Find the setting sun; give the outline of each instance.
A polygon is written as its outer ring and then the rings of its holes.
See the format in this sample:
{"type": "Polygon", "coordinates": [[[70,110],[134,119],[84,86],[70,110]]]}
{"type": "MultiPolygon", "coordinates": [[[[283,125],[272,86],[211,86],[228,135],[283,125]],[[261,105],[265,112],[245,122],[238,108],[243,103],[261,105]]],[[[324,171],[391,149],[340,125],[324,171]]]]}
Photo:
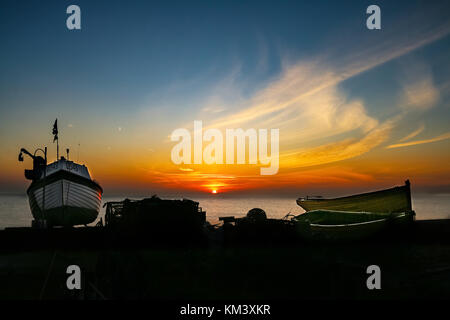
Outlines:
{"type": "Polygon", "coordinates": [[[215,189],[211,191],[211,193],[216,194],[217,194],[217,189],[216,191],[215,189]]]}

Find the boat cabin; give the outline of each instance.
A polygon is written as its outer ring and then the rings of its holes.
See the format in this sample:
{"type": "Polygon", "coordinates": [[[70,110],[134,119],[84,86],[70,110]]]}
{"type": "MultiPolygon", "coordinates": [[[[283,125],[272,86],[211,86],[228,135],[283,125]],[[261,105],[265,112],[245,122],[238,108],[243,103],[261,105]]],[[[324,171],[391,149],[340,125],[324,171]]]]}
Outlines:
{"type": "MultiPolygon", "coordinates": [[[[91,177],[88,169],[85,165],[81,165],[76,163],[72,161],[67,160],[63,157],[61,157],[61,159],[52,163],[48,164],[46,168],[46,174],[47,178],[50,175],[62,170],[78,175],[87,179],[91,180],[91,177]]],[[[44,177],[44,171],[43,173],[42,171],[40,179],[44,177]]]]}

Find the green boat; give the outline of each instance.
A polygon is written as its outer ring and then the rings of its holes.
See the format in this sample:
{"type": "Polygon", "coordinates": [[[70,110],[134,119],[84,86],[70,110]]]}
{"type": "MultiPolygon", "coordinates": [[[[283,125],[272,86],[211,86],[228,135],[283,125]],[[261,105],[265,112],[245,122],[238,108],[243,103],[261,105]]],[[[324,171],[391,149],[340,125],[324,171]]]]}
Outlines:
{"type": "Polygon", "coordinates": [[[344,240],[353,240],[371,237],[391,226],[400,226],[405,225],[414,220],[414,211],[387,213],[351,212],[347,211],[325,210],[312,210],[293,218],[296,223],[296,227],[299,235],[303,238],[309,240],[323,240],[327,241],[344,240]]]}
{"type": "Polygon", "coordinates": [[[388,189],[372,192],[337,198],[330,198],[330,199],[319,197],[306,197],[297,199],[297,204],[306,211],[317,210],[334,210],[341,211],[362,212],[383,213],[406,212],[412,210],[411,201],[410,183],[408,179],[403,186],[399,186],[388,189]]]}

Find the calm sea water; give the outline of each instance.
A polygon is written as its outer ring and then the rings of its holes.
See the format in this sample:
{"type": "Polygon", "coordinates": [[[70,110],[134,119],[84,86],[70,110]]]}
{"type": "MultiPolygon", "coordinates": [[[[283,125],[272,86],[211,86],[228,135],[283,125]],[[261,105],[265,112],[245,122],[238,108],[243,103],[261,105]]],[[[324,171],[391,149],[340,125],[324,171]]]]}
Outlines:
{"type": "MultiPolygon", "coordinates": [[[[261,208],[267,213],[268,217],[275,218],[283,218],[287,213],[300,214],[304,212],[296,203],[295,199],[279,198],[250,198],[228,199],[210,197],[193,199],[199,202],[201,207],[207,212],[207,220],[214,224],[218,222],[218,216],[228,216],[232,215],[237,217],[244,216],[251,209],[256,207],[261,208]]],[[[32,217],[30,211],[27,196],[0,195],[0,230],[9,227],[18,227],[31,226],[32,217]]],[[[416,212],[416,218],[420,220],[429,219],[437,219],[450,218],[450,194],[434,194],[420,195],[413,196],[413,208],[416,212]]],[[[123,197],[117,197],[111,198],[105,197],[102,202],[123,200],[123,197]]],[[[98,218],[103,217],[106,209],[102,208],[98,218]]]]}

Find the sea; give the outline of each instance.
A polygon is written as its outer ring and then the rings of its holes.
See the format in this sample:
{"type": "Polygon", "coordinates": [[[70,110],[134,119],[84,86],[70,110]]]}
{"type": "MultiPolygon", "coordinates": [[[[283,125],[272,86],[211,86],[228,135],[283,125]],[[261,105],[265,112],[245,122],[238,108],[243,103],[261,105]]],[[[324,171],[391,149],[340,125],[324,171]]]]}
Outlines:
{"type": "MultiPolygon", "coordinates": [[[[219,217],[228,216],[243,217],[251,208],[260,208],[264,210],[269,218],[282,218],[288,214],[298,215],[304,212],[296,203],[295,199],[289,198],[250,197],[248,198],[224,198],[212,196],[203,198],[196,198],[192,200],[198,201],[203,210],[206,211],[207,219],[211,224],[215,224],[219,223],[219,217]]],[[[27,227],[31,226],[32,217],[29,206],[27,195],[0,195],[0,229],[11,227],[27,227]]],[[[417,220],[438,219],[450,219],[450,194],[415,194],[412,199],[417,220]]],[[[126,197],[104,197],[103,203],[110,201],[121,201],[126,197]]],[[[102,207],[97,220],[90,225],[94,225],[105,215],[105,208],[102,207]]]]}

